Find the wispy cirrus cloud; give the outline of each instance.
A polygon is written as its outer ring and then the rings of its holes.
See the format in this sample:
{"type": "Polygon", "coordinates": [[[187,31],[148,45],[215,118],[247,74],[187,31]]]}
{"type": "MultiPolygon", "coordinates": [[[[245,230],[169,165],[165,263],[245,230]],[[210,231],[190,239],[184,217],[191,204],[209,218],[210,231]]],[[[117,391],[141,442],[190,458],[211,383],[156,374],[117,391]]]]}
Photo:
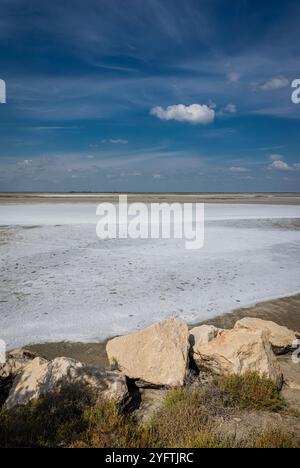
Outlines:
{"type": "Polygon", "coordinates": [[[238,166],[231,166],[229,170],[234,173],[244,173],[248,171],[248,169],[244,167],[238,166]]]}
{"type": "Polygon", "coordinates": [[[119,138],[111,138],[109,139],[103,139],[102,142],[103,144],[110,143],[108,144],[122,145],[126,145],[128,144],[128,140],[119,138]]]}

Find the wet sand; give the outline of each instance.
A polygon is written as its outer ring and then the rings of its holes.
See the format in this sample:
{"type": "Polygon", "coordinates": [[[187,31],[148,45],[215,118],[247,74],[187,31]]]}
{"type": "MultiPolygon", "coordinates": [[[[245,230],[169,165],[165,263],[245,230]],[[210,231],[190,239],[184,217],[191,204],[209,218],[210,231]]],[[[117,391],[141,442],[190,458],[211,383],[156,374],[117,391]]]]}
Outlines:
{"type": "MultiPolygon", "coordinates": [[[[212,324],[221,328],[232,328],[237,320],[247,316],[270,320],[296,331],[300,332],[300,294],[294,296],[277,299],[260,303],[252,307],[238,309],[230,313],[196,324],[191,325],[190,327],[203,324],[212,324]]],[[[66,342],[38,344],[29,346],[27,348],[50,359],[63,356],[72,358],[86,363],[104,367],[108,367],[108,362],[105,349],[107,340],[99,343],[70,343],[66,342]]]]}
{"type": "MultiPolygon", "coordinates": [[[[235,203],[239,204],[243,203],[272,204],[287,204],[291,205],[300,204],[300,193],[128,193],[128,202],[141,202],[145,203],[158,202],[188,202],[199,203],[203,202],[208,203],[235,203]]],[[[0,193],[0,204],[23,203],[85,203],[116,202],[120,193],[0,193]]]]}
{"type": "Polygon", "coordinates": [[[285,326],[293,330],[300,332],[300,294],[297,295],[259,303],[252,307],[247,307],[238,309],[228,314],[222,316],[218,316],[212,319],[199,323],[202,324],[211,324],[224,329],[232,328],[237,321],[245,317],[253,317],[273,321],[280,325],[285,326]]]}

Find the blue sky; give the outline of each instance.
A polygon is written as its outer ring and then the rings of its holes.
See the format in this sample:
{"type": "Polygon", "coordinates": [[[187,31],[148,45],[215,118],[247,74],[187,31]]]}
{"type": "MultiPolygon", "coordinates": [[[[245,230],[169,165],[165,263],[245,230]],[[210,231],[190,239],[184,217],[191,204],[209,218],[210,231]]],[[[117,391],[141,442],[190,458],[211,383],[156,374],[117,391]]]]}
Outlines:
{"type": "Polygon", "coordinates": [[[35,0],[1,0],[0,31],[0,78],[7,82],[7,104],[0,104],[0,191],[289,191],[300,191],[300,105],[293,104],[291,82],[300,76],[300,34],[299,30],[300,2],[295,0],[274,1],[240,0],[82,0],[42,2],[35,0]]]}

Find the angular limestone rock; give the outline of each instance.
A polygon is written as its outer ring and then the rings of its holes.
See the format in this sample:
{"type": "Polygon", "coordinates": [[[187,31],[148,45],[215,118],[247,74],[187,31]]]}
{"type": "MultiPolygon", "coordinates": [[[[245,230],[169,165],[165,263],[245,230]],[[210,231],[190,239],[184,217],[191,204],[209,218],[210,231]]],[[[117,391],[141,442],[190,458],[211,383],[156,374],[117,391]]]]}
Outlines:
{"type": "Polygon", "coordinates": [[[198,347],[208,343],[221,333],[223,330],[212,325],[200,325],[202,326],[195,327],[190,330],[190,335],[189,340],[191,345],[196,352],[197,352],[198,347]]]}
{"type": "Polygon", "coordinates": [[[274,322],[250,317],[246,317],[236,322],[235,326],[236,330],[238,328],[251,329],[262,330],[269,334],[269,340],[275,354],[282,354],[291,350],[293,342],[297,339],[296,333],[286,327],[278,325],[274,322]]]}
{"type": "Polygon", "coordinates": [[[282,384],[282,372],[279,364],[272,350],[266,332],[259,330],[238,329],[224,330],[221,334],[205,345],[201,346],[193,356],[196,363],[199,369],[204,369],[218,375],[225,375],[232,374],[241,375],[247,372],[256,372],[262,376],[264,375],[275,383],[280,388],[282,384]]]}
{"type": "Polygon", "coordinates": [[[140,380],[154,385],[175,387],[183,385],[187,368],[189,344],[188,340],[189,334],[187,325],[181,321],[174,319],[159,322],[141,331],[112,339],[107,344],[106,350],[109,358],[110,365],[116,367],[123,373],[130,378],[140,380]]]}

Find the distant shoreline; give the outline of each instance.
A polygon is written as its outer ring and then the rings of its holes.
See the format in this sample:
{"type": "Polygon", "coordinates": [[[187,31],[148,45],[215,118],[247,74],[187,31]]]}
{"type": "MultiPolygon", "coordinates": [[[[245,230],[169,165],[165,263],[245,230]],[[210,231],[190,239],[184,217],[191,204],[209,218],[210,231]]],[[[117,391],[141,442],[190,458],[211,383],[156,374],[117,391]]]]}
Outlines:
{"type": "MultiPolygon", "coordinates": [[[[191,324],[190,327],[206,324],[212,324],[218,327],[228,329],[233,327],[237,320],[247,316],[259,318],[272,321],[296,331],[300,332],[300,294],[262,302],[250,307],[240,308],[226,314],[195,324],[191,324]]],[[[84,343],[78,342],[67,342],[45,343],[24,346],[25,348],[36,352],[50,359],[63,356],[72,358],[90,364],[107,367],[108,363],[105,347],[109,338],[101,342],[84,343]]]]}
{"type": "MultiPolygon", "coordinates": [[[[135,201],[147,203],[154,202],[186,202],[225,203],[240,204],[244,203],[249,204],[283,204],[296,205],[300,204],[300,193],[279,193],[281,192],[267,193],[262,192],[256,193],[167,193],[131,193],[127,193],[129,202],[135,202],[135,201]]],[[[87,203],[114,202],[118,201],[118,196],[126,192],[114,193],[20,193],[15,192],[7,193],[2,192],[0,195],[0,204],[21,203],[87,203]]]]}

